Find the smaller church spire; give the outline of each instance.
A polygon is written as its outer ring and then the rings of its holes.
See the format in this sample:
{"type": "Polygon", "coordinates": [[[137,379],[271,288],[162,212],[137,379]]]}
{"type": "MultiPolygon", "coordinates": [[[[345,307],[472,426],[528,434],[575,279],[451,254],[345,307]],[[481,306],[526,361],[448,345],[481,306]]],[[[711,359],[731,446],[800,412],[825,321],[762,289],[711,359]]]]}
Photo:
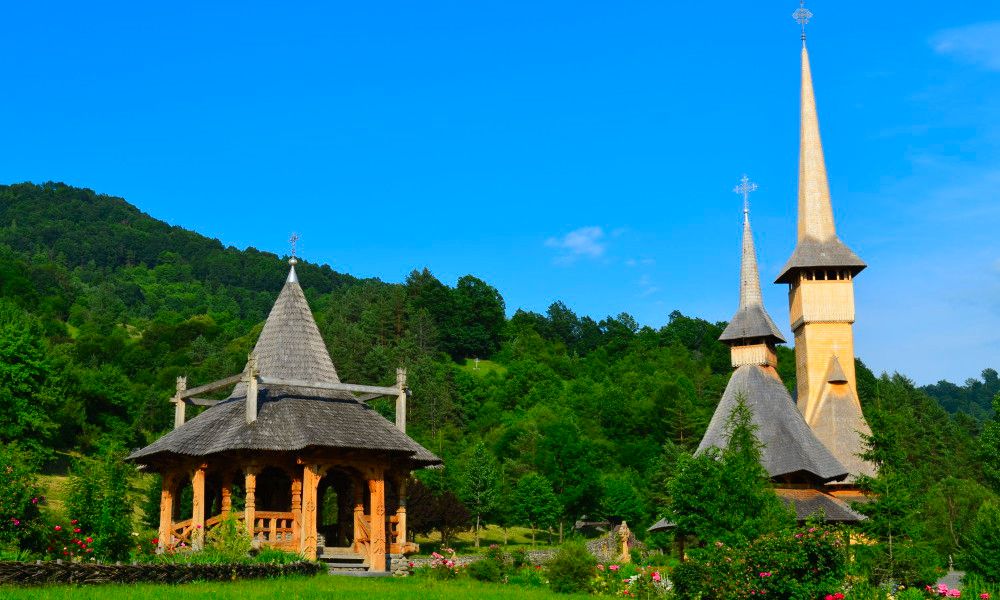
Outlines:
{"type": "Polygon", "coordinates": [[[733,346],[782,343],[785,341],[773,321],[764,308],[759,276],[759,272],[749,215],[749,195],[759,188],[745,174],[733,191],[743,197],[744,211],[741,262],[739,308],[719,339],[724,342],[733,346]]]}

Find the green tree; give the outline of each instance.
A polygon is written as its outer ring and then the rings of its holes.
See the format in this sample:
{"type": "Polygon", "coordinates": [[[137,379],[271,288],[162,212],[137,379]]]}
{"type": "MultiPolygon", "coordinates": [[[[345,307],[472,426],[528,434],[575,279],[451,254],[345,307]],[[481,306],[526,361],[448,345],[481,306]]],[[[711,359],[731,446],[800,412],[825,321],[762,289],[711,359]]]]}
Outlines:
{"type": "Polygon", "coordinates": [[[536,473],[528,473],[519,480],[514,491],[516,511],[520,520],[524,523],[528,523],[532,529],[532,545],[536,543],[536,532],[539,527],[550,527],[557,522],[561,513],[561,508],[552,489],[551,483],[544,477],[536,473]]]}
{"type": "Polygon", "coordinates": [[[761,447],[749,408],[741,396],[728,418],[726,426],[727,443],[725,450],[710,449],[696,457],[682,455],[678,462],[677,472],[668,484],[669,501],[667,515],[677,526],[677,536],[694,536],[703,544],[710,541],[720,541],[731,544],[750,541],[765,533],[769,533],[792,527],[795,521],[789,510],[773,492],[767,472],[760,463],[761,447]]]}
{"type": "Polygon", "coordinates": [[[991,582],[1000,582],[1000,506],[995,502],[986,502],[980,508],[974,524],[965,540],[965,549],[961,556],[961,563],[968,571],[978,575],[991,582]]]}
{"type": "Polygon", "coordinates": [[[499,465],[496,459],[483,443],[479,442],[474,447],[471,455],[466,463],[463,481],[462,496],[463,500],[475,517],[475,548],[480,547],[480,526],[483,515],[490,512],[496,506],[499,496],[501,482],[499,465]]]}
{"type": "Polygon", "coordinates": [[[858,485],[868,493],[869,501],[855,504],[854,508],[867,517],[861,524],[862,530],[877,543],[872,549],[870,569],[872,579],[876,582],[894,581],[914,585],[932,579],[936,561],[928,554],[930,550],[922,538],[922,518],[919,512],[919,497],[918,482],[907,470],[903,447],[898,438],[899,429],[890,423],[900,416],[879,412],[871,416],[873,434],[866,438],[865,459],[875,465],[878,474],[874,477],[864,476],[858,477],[858,485]]]}
{"type": "Polygon", "coordinates": [[[993,419],[985,424],[979,440],[979,455],[982,460],[983,475],[986,482],[995,492],[1000,493],[1000,392],[993,397],[993,419]]]}
{"type": "Polygon", "coordinates": [[[43,390],[50,377],[50,370],[42,330],[39,321],[8,300],[0,298],[0,442],[18,442],[31,449],[43,452],[48,450],[47,442],[56,427],[52,419],[43,390]]]}
{"type": "Polygon", "coordinates": [[[15,444],[0,444],[0,549],[33,549],[39,540],[42,528],[39,509],[39,505],[42,500],[41,490],[38,484],[31,458],[31,454],[15,444]]]}

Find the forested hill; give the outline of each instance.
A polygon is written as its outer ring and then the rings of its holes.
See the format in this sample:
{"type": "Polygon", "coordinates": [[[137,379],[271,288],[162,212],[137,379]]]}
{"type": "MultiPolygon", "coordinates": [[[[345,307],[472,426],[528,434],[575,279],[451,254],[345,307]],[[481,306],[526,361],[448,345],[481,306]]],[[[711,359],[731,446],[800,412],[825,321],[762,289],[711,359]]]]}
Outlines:
{"type": "MultiPolygon", "coordinates": [[[[446,286],[425,269],[396,284],[358,279],[303,261],[298,273],[341,378],[352,383],[392,383],[397,365],[408,367],[413,395],[409,418],[412,435],[446,459],[447,468],[433,477],[455,488],[474,445],[481,441],[503,464],[507,488],[531,472],[550,482],[563,520],[615,511],[639,524],[652,520],[677,454],[695,448],[730,374],[728,349],[716,340],[725,325],[673,313],[663,328],[640,327],[627,313],[599,320],[578,316],[558,301],[543,314],[518,311],[508,319],[498,290],[470,275],[446,286]]],[[[123,200],[60,184],[0,186],[0,443],[16,442],[44,460],[69,451],[87,453],[111,440],[135,448],[161,435],[172,423],[171,397],[178,374],[196,385],[239,372],[286,275],[288,266],[280,257],[252,249],[240,250],[150,217],[123,200]]],[[[913,465],[912,484],[931,491],[942,472],[973,484],[983,476],[979,454],[979,422],[963,413],[953,416],[901,375],[876,377],[859,362],[859,394],[876,434],[893,436],[902,455],[913,465]]],[[[788,348],[780,348],[781,373],[787,385],[794,386],[794,361],[788,348]]],[[[958,399],[972,387],[937,385],[958,399]]]]}

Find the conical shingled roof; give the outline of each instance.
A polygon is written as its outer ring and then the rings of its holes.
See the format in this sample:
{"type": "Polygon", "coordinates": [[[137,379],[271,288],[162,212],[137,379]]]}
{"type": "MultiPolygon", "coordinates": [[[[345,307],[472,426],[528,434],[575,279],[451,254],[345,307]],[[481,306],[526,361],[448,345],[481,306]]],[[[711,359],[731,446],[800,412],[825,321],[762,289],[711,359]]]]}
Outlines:
{"type": "Polygon", "coordinates": [[[758,439],[763,445],[761,463],[772,478],[793,479],[808,483],[825,482],[844,479],[848,471],[815,436],[795,406],[788,391],[772,368],[755,365],[742,365],[734,371],[698,448],[698,454],[713,446],[723,450],[727,445],[726,424],[741,396],[752,413],[752,422],[757,428],[758,439]]]}
{"type": "Polygon", "coordinates": [[[757,338],[764,338],[774,343],[785,343],[780,331],[763,306],[758,266],[748,210],[745,209],[742,244],[740,291],[739,308],[719,338],[722,342],[734,342],[738,340],[757,338]]]}
{"type": "Polygon", "coordinates": [[[859,401],[848,383],[838,359],[834,356],[831,360],[826,383],[820,396],[820,400],[805,417],[815,435],[848,470],[850,474],[845,483],[854,482],[859,475],[875,476],[875,467],[860,456],[865,450],[863,436],[871,436],[871,430],[863,416],[859,401]]]}
{"type": "MultiPolygon", "coordinates": [[[[235,388],[229,398],[210,408],[129,457],[132,461],[153,466],[170,455],[203,456],[235,451],[295,452],[309,448],[329,448],[376,451],[396,455],[412,468],[441,464],[441,460],[398,429],[376,411],[347,392],[294,387],[259,386],[258,414],[256,422],[246,423],[246,386],[241,382],[235,388]]],[[[260,376],[317,383],[339,383],[338,376],[297,279],[293,266],[260,334],[254,350],[260,376]]]]}
{"type": "Polygon", "coordinates": [[[775,283],[790,283],[794,278],[794,270],[801,268],[828,268],[835,267],[848,268],[855,274],[864,269],[867,265],[837,237],[835,227],[824,155],[822,145],[808,52],[804,44],[801,58],[802,64],[800,142],[798,205],[798,245],[775,283]]]}

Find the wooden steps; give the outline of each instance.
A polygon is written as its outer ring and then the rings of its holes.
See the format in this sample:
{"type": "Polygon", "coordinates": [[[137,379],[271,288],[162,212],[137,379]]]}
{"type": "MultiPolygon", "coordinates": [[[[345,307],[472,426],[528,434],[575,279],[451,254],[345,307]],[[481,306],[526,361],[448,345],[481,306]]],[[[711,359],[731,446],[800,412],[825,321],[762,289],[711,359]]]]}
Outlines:
{"type": "Polygon", "coordinates": [[[354,552],[352,548],[328,547],[323,547],[318,559],[327,565],[329,574],[334,575],[365,576],[380,576],[385,574],[370,572],[367,558],[354,552]]]}

